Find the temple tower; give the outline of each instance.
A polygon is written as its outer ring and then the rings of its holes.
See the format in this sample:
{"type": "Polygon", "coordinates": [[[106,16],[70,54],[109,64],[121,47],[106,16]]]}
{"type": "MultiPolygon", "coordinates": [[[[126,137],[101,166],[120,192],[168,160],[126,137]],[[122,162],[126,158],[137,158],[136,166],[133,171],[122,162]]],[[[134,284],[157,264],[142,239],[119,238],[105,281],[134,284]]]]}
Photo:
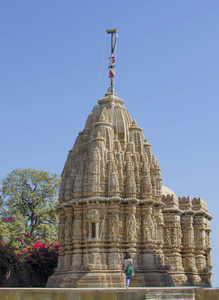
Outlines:
{"type": "Polygon", "coordinates": [[[113,40],[118,30],[109,30],[112,40],[112,46],[109,69],[109,75],[111,82],[108,92],[99,100],[88,117],[84,129],[79,133],[72,150],[70,150],[63,170],[59,194],[59,204],[57,208],[60,214],[59,233],[59,243],[61,252],[58,261],[58,265],[53,275],[49,279],[47,287],[120,287],[124,285],[124,278],[121,274],[121,264],[125,253],[129,251],[134,261],[135,275],[131,282],[133,286],[165,286],[196,285],[211,286],[211,276],[209,226],[211,217],[208,213],[206,202],[201,199],[179,198],[170,190],[162,186],[161,171],[158,163],[142,130],[130,116],[122,99],[118,97],[113,88],[114,68],[115,58],[114,54],[117,37],[113,40]]]}

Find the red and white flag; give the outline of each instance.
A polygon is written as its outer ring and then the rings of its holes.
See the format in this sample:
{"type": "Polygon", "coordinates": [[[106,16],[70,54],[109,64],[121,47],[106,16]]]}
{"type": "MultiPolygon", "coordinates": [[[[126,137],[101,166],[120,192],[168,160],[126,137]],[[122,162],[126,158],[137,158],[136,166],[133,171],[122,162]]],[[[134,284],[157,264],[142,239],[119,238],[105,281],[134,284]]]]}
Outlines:
{"type": "Polygon", "coordinates": [[[111,67],[109,70],[109,78],[114,78],[115,77],[115,73],[111,67]]]}
{"type": "Polygon", "coordinates": [[[113,55],[111,58],[111,65],[115,63],[116,59],[115,55],[114,57],[113,55]]]}

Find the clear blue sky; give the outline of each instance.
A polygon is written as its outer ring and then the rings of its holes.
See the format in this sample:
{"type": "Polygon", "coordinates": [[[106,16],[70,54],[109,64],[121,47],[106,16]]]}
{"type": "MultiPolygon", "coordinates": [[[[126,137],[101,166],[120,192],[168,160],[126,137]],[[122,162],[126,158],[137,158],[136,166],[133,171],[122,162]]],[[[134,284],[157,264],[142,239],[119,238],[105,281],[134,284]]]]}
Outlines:
{"type": "Polygon", "coordinates": [[[119,28],[119,37],[117,51],[116,78],[116,91],[119,97],[123,98],[132,118],[136,120],[150,143],[162,169],[163,184],[169,187],[179,196],[201,197],[208,202],[209,213],[214,217],[211,223],[211,234],[213,274],[213,286],[219,286],[218,232],[219,228],[219,196],[218,192],[219,180],[219,59],[219,0],[171,0],[104,1],[40,0],[34,1],[26,0],[9,0],[0,2],[0,97],[1,105],[0,130],[1,134],[0,179],[16,168],[34,168],[61,174],[68,152],[72,147],[79,131],[83,130],[88,115],[99,98],[104,95],[109,85],[108,72],[108,61],[110,42],[107,35],[104,51],[105,28],[119,28]],[[104,58],[102,77],[101,71],[103,52],[104,58]]]}

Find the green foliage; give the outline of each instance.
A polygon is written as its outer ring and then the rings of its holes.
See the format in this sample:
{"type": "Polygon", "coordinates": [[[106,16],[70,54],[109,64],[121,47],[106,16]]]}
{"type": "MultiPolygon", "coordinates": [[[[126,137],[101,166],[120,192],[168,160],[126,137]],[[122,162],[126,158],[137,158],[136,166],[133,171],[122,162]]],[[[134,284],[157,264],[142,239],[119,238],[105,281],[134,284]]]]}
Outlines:
{"type": "Polygon", "coordinates": [[[57,202],[57,195],[60,178],[55,174],[50,174],[44,171],[39,171],[32,169],[25,169],[21,170],[13,170],[6,178],[2,180],[2,184],[0,198],[0,216],[5,219],[9,216],[13,216],[14,222],[0,223],[0,239],[13,240],[12,236],[14,233],[18,234],[27,233],[30,237],[30,241],[33,242],[40,239],[43,240],[57,240],[58,215],[55,209],[57,202]]]}

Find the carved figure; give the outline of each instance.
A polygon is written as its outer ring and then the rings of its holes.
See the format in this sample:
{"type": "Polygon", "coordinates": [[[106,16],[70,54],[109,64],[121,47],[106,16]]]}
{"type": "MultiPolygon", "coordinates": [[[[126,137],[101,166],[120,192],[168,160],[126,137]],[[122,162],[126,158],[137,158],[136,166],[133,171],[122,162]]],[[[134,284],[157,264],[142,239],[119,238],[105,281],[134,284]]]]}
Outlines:
{"type": "Polygon", "coordinates": [[[117,239],[120,238],[121,224],[121,222],[119,220],[118,214],[113,214],[112,218],[111,219],[111,231],[110,235],[113,239],[117,239]]]}
{"type": "Polygon", "coordinates": [[[167,228],[165,230],[165,243],[170,244],[170,230],[171,229],[167,228]]]}

